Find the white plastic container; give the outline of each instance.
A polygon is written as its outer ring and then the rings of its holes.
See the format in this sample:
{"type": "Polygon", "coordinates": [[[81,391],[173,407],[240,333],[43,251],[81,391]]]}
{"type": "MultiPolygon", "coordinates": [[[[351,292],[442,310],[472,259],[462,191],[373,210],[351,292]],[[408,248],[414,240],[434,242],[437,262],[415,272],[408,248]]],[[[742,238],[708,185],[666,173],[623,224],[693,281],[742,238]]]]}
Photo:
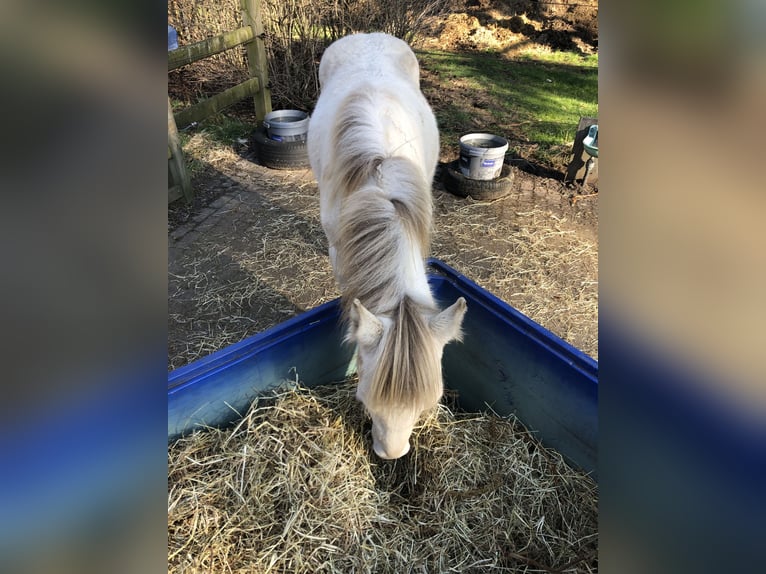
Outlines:
{"type": "Polygon", "coordinates": [[[471,133],[463,136],[459,139],[460,149],[460,157],[459,161],[461,172],[467,178],[479,180],[493,180],[501,175],[505,155],[509,146],[507,140],[499,136],[485,133],[471,133]]]}

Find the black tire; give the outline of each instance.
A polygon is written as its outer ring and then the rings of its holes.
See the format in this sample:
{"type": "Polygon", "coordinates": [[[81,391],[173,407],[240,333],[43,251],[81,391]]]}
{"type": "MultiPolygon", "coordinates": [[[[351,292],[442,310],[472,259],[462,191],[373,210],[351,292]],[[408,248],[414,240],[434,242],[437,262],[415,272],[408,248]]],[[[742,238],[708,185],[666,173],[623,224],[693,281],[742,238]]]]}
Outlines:
{"type": "Polygon", "coordinates": [[[260,164],[273,169],[300,169],[309,167],[309,162],[306,141],[293,141],[281,142],[269,139],[263,126],[252,132],[250,141],[251,146],[257,157],[260,164]]]}
{"type": "Polygon", "coordinates": [[[500,175],[492,180],[476,180],[465,177],[460,170],[458,159],[447,165],[444,171],[444,184],[447,191],[461,197],[469,196],[477,200],[491,200],[503,197],[509,194],[513,186],[514,174],[510,165],[504,163],[500,175]]]}

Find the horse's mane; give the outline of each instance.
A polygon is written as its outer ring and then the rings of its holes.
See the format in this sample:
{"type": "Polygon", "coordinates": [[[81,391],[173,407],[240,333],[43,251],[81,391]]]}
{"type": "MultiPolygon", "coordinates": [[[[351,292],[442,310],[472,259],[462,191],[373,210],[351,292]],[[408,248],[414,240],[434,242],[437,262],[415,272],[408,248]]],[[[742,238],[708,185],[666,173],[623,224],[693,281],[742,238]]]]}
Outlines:
{"type": "Polygon", "coordinates": [[[383,312],[386,303],[400,300],[404,295],[404,285],[395,279],[403,258],[416,246],[423,258],[429,253],[432,221],[432,202],[430,184],[423,168],[404,155],[387,154],[384,148],[382,120],[375,112],[376,101],[369,92],[361,91],[350,95],[341,107],[343,115],[337,126],[334,139],[336,154],[334,181],[334,193],[340,194],[342,203],[339,234],[336,246],[342,285],[345,312],[356,297],[374,313],[383,312]]]}
{"type": "Polygon", "coordinates": [[[424,313],[436,310],[424,308],[406,295],[406,286],[399,273],[403,260],[417,252],[423,258],[429,253],[432,222],[431,184],[425,166],[417,164],[404,154],[388,153],[384,147],[385,119],[379,109],[381,101],[396,102],[396,98],[361,89],[348,96],[340,107],[343,115],[336,127],[333,140],[336,155],[333,191],[342,202],[339,234],[336,246],[343,296],[344,317],[347,322],[352,300],[359,299],[372,313],[390,315],[392,322],[383,342],[380,361],[373,376],[370,399],[376,404],[420,409],[438,400],[442,393],[441,366],[432,349],[428,348],[432,339],[424,313]]]}

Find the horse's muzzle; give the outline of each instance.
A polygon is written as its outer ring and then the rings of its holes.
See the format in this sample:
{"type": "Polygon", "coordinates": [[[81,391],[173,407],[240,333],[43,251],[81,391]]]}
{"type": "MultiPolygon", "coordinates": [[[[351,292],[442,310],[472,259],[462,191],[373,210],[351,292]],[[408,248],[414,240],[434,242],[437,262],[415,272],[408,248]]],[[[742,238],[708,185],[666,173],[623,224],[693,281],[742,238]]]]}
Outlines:
{"type": "Polygon", "coordinates": [[[397,459],[407,454],[410,450],[410,446],[409,441],[405,442],[403,449],[401,449],[397,452],[384,449],[381,444],[375,441],[373,445],[373,449],[377,456],[382,459],[389,460],[397,459]]]}

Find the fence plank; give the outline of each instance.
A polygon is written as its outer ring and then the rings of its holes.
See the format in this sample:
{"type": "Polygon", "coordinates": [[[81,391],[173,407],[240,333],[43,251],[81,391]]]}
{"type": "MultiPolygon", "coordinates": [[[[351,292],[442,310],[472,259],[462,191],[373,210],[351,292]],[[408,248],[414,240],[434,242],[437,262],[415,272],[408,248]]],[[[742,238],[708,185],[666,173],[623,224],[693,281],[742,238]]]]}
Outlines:
{"type": "Polygon", "coordinates": [[[254,31],[251,26],[247,25],[232,31],[229,31],[196,43],[183,46],[168,52],[168,71],[170,71],[229,49],[241,44],[244,44],[252,41],[254,37],[254,31]]]}
{"type": "Polygon", "coordinates": [[[259,91],[260,83],[258,78],[252,78],[248,80],[185,109],[175,115],[175,121],[178,126],[185,127],[193,122],[197,122],[219,112],[225,108],[247,97],[251,96],[259,91]]]}
{"type": "Polygon", "coordinates": [[[265,45],[263,39],[265,32],[262,19],[261,8],[261,0],[241,0],[243,24],[252,26],[254,34],[254,40],[247,45],[248,65],[251,77],[259,79],[261,88],[255,95],[254,100],[255,113],[257,121],[262,121],[267,113],[272,111],[270,91],[268,77],[268,63],[265,45]]]}

